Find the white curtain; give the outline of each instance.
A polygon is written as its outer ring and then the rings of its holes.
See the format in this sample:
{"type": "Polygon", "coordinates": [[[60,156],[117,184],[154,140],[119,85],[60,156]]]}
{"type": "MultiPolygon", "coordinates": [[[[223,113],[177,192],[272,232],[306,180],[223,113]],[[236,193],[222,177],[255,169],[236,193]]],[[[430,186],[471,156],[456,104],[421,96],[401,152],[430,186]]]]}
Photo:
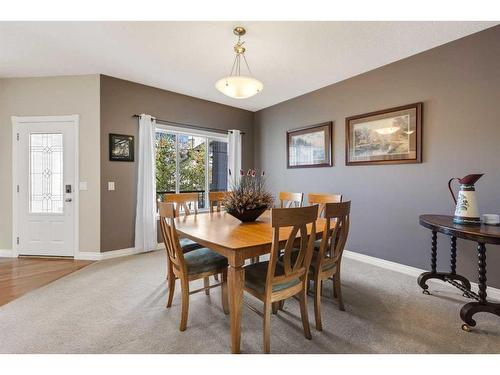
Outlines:
{"type": "Polygon", "coordinates": [[[138,251],[148,251],[157,249],[157,232],[156,209],[156,187],[155,164],[155,136],[156,120],[149,115],[142,114],[139,119],[139,137],[138,158],[137,201],[136,210],[135,233],[135,249],[138,251]]]}
{"type": "Polygon", "coordinates": [[[231,189],[231,186],[239,181],[241,167],[242,151],[242,135],[240,130],[236,130],[232,129],[234,130],[229,130],[228,139],[228,168],[230,172],[229,181],[229,189],[231,189]]]}

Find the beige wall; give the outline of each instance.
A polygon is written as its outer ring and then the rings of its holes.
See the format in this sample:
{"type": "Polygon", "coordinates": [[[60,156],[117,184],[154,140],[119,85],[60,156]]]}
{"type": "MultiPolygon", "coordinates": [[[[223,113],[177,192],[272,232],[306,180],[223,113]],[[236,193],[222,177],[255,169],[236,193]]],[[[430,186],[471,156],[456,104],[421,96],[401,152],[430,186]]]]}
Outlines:
{"type": "MultiPolygon", "coordinates": [[[[340,192],[352,202],[351,228],[347,248],[354,251],[408,265],[428,269],[430,262],[430,232],[418,225],[418,215],[425,213],[453,214],[454,205],[447,187],[448,179],[472,173],[485,173],[476,186],[480,212],[500,214],[500,25],[481,32],[279,104],[255,113],[255,146],[256,164],[267,171],[269,185],[275,193],[283,189],[306,192],[340,192]],[[345,117],[421,101],[424,103],[423,114],[423,164],[345,166],[345,117]],[[286,130],[334,120],[334,168],[286,169],[286,130]]],[[[458,271],[477,281],[477,258],[474,244],[458,240],[458,271]]],[[[500,251],[491,245],[488,252],[488,279],[492,286],[500,287],[500,251]]],[[[438,248],[438,267],[444,270],[449,270],[449,239],[439,235],[438,248]]]]}
{"type": "Polygon", "coordinates": [[[151,87],[107,76],[101,76],[101,239],[101,251],[106,251],[129,248],[134,247],[137,166],[138,132],[138,119],[131,117],[135,114],[147,113],[158,118],[178,122],[223,129],[239,129],[246,133],[243,137],[243,157],[242,164],[244,168],[253,167],[253,113],[248,111],[172,92],[151,87]],[[136,162],[111,162],[108,158],[108,139],[109,133],[135,135],[136,162]],[[107,181],[115,181],[115,191],[107,191],[107,181]]]}
{"type": "Polygon", "coordinates": [[[100,124],[99,75],[88,75],[84,76],[47,77],[39,78],[18,78],[0,79],[0,212],[0,249],[12,249],[12,154],[11,136],[12,132],[11,116],[30,116],[79,114],[80,118],[79,143],[80,163],[80,181],[88,181],[88,190],[80,192],[80,251],[100,251],[100,191],[99,187],[100,177],[100,157],[99,128],[100,124]]]}

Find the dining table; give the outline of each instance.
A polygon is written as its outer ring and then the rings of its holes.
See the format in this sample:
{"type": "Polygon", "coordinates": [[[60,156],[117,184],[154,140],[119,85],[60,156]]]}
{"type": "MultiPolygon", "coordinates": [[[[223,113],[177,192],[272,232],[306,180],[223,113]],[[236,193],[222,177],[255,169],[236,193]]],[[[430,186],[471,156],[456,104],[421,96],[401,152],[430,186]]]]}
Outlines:
{"type": "MultiPolygon", "coordinates": [[[[231,339],[231,345],[232,353],[240,353],[241,339],[241,314],[243,302],[243,294],[245,282],[245,275],[244,266],[246,261],[270,253],[272,244],[273,230],[271,223],[271,210],[266,210],[255,222],[242,222],[224,211],[178,217],[175,222],[176,229],[180,236],[188,238],[204,246],[209,248],[228,259],[228,281],[231,339]]],[[[280,244],[284,246],[293,228],[280,228],[280,244]]],[[[325,223],[325,219],[317,218],[315,238],[321,238],[325,223]]],[[[308,235],[311,230],[311,225],[308,225],[308,235]]]]}

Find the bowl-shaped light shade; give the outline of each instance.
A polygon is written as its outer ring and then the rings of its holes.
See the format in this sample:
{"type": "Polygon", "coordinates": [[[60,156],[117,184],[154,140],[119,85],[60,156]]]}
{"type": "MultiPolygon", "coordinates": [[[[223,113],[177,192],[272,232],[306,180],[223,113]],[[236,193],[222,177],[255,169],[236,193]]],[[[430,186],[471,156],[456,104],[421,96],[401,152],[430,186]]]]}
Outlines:
{"type": "Polygon", "coordinates": [[[225,95],[233,98],[240,99],[248,98],[253,96],[263,90],[263,83],[251,77],[243,76],[229,76],[219,80],[215,83],[215,87],[221,92],[225,95]]]}

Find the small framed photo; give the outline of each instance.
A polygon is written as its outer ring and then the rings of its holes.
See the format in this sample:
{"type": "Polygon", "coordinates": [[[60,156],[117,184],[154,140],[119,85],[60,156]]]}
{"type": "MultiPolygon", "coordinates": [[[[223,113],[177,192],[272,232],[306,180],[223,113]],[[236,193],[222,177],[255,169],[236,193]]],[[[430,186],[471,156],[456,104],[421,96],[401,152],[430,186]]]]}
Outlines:
{"type": "Polygon", "coordinates": [[[333,122],[327,122],[320,124],[293,130],[287,131],[287,168],[300,168],[323,167],[330,167],[333,165],[332,156],[332,146],[333,122]]]}
{"type": "Polygon", "coordinates": [[[109,134],[109,161],[127,161],[134,162],[134,136],[118,134],[109,134]]]}
{"type": "Polygon", "coordinates": [[[411,163],[422,163],[422,112],[423,102],[412,104],[346,118],[346,165],[396,164],[411,163]]]}

